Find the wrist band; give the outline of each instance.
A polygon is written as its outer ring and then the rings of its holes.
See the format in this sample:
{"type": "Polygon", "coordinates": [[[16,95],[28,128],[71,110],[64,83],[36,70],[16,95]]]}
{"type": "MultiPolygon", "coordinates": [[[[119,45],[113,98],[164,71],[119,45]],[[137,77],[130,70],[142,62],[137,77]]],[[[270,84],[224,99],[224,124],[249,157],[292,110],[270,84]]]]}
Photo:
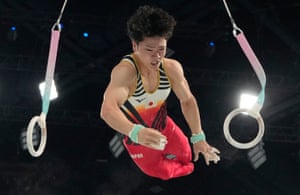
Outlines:
{"type": "Polygon", "coordinates": [[[133,141],[133,142],[138,143],[138,133],[142,128],[146,128],[142,125],[138,124],[134,124],[134,125],[130,132],[129,133],[128,137],[133,141]]]}
{"type": "Polygon", "coordinates": [[[193,134],[190,138],[191,143],[195,144],[196,143],[200,141],[202,141],[206,140],[206,137],[203,131],[197,134],[193,134]]]}

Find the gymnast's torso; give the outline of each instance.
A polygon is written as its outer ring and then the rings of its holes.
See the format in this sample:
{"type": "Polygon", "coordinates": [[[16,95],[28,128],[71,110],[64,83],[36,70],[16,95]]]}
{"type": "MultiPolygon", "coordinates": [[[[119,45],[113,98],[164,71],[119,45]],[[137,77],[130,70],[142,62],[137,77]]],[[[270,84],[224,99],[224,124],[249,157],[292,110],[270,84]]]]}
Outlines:
{"type": "Polygon", "coordinates": [[[134,66],[137,72],[137,76],[135,88],[125,103],[121,107],[123,111],[128,117],[128,115],[135,120],[137,120],[133,110],[132,110],[131,106],[127,106],[130,104],[136,111],[146,123],[148,127],[153,127],[153,123],[157,120],[157,116],[162,109],[166,110],[165,109],[166,105],[166,101],[170,93],[171,89],[170,82],[168,77],[165,72],[163,61],[160,63],[158,73],[157,80],[158,78],[158,84],[155,89],[150,92],[145,90],[145,83],[144,83],[140,72],[139,67],[133,55],[126,55],[121,59],[128,62],[134,66]]]}

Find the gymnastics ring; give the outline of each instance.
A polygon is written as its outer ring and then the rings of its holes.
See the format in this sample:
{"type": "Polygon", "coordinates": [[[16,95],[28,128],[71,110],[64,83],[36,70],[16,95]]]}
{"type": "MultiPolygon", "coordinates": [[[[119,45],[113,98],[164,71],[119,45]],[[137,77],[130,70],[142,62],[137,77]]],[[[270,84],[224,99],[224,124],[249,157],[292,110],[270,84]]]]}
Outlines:
{"type": "Polygon", "coordinates": [[[40,156],[43,152],[45,148],[46,144],[47,136],[46,122],[46,118],[44,113],[40,113],[42,114],[39,116],[34,116],[31,120],[27,128],[26,140],[27,146],[29,152],[32,156],[36,157],[40,156]],[[39,146],[37,150],[34,148],[32,140],[33,130],[37,122],[41,129],[41,138],[39,146]]]}
{"type": "Polygon", "coordinates": [[[225,137],[228,142],[233,146],[240,149],[248,149],[253,147],[258,144],[261,140],[264,134],[264,122],[259,112],[255,112],[252,110],[247,109],[243,108],[237,108],[228,114],[224,122],[223,128],[225,137]],[[246,113],[250,116],[257,120],[259,127],[259,128],[258,132],[255,138],[251,141],[246,143],[242,143],[235,140],[231,135],[229,129],[229,125],[231,121],[236,115],[240,114],[242,113],[246,113]]]}

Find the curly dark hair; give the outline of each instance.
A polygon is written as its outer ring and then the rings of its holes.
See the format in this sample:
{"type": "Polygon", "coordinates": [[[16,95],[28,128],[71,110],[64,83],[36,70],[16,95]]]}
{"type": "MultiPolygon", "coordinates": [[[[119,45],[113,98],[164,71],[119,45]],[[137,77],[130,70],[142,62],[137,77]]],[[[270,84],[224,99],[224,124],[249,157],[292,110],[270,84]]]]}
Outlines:
{"type": "Polygon", "coordinates": [[[127,22],[127,32],[130,39],[135,41],[138,42],[143,41],[144,37],[148,37],[159,36],[163,37],[167,40],[168,40],[172,37],[174,28],[176,24],[176,22],[173,16],[169,15],[167,12],[160,8],[156,7],[152,7],[148,5],[143,5],[145,6],[140,6],[132,16],[131,16],[127,22]]]}

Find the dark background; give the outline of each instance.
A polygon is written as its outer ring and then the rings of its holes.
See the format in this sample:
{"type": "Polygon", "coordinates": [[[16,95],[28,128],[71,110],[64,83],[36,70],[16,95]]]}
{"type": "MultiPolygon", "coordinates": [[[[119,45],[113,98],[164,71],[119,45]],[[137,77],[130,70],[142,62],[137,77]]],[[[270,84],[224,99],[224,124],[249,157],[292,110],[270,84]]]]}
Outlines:
{"type": "MultiPolygon", "coordinates": [[[[39,93],[38,84],[44,80],[50,41],[50,31],[59,14],[64,1],[52,0],[0,0],[0,194],[44,194],[81,194],[231,194],[279,194],[300,195],[299,181],[300,177],[300,126],[299,118],[300,102],[299,83],[300,71],[299,61],[300,49],[300,2],[295,0],[238,0],[228,2],[233,16],[237,24],[244,32],[250,44],[263,66],[267,77],[266,98],[264,106],[261,112],[265,123],[265,133],[262,141],[267,161],[255,170],[247,156],[249,150],[237,150],[226,142],[223,133],[223,122],[228,113],[238,106],[239,93],[243,91],[259,92],[260,86],[256,76],[249,63],[232,34],[232,27],[222,1],[212,0],[177,0],[95,1],[91,0],[79,1],[68,1],[61,21],[63,25],[60,41],[55,72],[55,79],[59,97],[51,103],[47,118],[48,138],[45,152],[38,158],[32,157],[22,146],[20,139],[21,132],[26,128],[32,116],[40,114],[42,101],[39,93]],[[177,25],[173,37],[169,42],[170,55],[182,63],[187,78],[200,107],[202,122],[209,142],[221,150],[221,161],[216,165],[206,166],[202,158],[196,163],[194,173],[188,176],[168,181],[163,181],[145,176],[139,171],[124,152],[118,158],[114,158],[107,145],[115,134],[99,117],[99,113],[103,92],[109,80],[110,71],[123,55],[131,52],[131,45],[126,33],[126,21],[139,5],[145,4],[155,5],[165,9],[177,19],[177,25]],[[87,39],[82,36],[83,32],[89,32],[87,39]],[[11,26],[15,26],[17,31],[10,31],[11,26]],[[208,46],[211,41],[216,44],[212,47],[208,46]]],[[[254,120],[241,118],[234,121],[239,127],[231,133],[239,139],[246,140],[254,134],[257,127],[254,120]]],[[[172,93],[169,102],[169,113],[189,137],[189,132],[183,119],[177,100],[172,93]]]]}

